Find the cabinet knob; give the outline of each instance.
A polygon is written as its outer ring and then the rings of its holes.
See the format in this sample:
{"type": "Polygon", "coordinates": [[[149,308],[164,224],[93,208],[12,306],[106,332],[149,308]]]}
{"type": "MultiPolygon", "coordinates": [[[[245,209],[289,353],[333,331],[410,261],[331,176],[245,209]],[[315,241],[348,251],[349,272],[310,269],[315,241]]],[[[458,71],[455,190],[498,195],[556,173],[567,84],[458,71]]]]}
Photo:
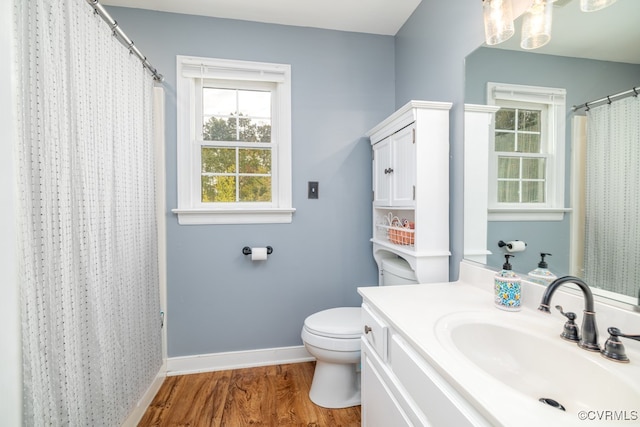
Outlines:
{"type": "Polygon", "coordinates": [[[393,168],[386,168],[385,170],[384,168],[384,173],[387,174],[389,174],[393,172],[394,171],[393,168]]]}
{"type": "Polygon", "coordinates": [[[372,331],[372,328],[370,326],[366,325],[364,327],[364,334],[367,334],[372,331]]]}

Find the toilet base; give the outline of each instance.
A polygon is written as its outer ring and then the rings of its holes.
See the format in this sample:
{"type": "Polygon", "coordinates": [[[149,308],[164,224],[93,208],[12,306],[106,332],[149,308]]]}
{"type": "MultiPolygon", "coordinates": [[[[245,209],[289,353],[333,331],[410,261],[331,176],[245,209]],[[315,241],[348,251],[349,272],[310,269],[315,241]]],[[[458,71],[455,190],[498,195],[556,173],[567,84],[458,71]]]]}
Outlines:
{"type": "Polygon", "coordinates": [[[360,372],[356,370],[357,364],[331,363],[318,360],[316,363],[313,380],[309,394],[310,399],[315,404],[322,407],[335,409],[361,405],[360,378],[360,372]]]}

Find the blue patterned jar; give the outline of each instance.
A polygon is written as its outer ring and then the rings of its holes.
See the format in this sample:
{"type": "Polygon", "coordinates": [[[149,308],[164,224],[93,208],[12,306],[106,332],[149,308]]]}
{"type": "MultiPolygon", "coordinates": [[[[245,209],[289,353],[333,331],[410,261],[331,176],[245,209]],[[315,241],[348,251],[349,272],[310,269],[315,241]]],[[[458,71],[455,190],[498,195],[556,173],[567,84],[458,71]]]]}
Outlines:
{"type": "Polygon", "coordinates": [[[495,274],[494,285],[494,301],[497,308],[509,311],[519,311],[521,308],[522,297],[521,299],[521,278],[511,270],[511,266],[509,258],[514,256],[507,254],[505,257],[506,261],[503,267],[503,269],[495,274]]]}

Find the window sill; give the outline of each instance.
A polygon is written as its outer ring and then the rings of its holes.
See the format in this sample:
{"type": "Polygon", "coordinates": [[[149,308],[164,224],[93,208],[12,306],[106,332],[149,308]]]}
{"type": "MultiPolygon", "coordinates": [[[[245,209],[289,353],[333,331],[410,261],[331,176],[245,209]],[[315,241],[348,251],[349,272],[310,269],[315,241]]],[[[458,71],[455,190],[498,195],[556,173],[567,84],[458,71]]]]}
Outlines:
{"type": "Polygon", "coordinates": [[[291,223],[295,208],[237,209],[196,209],[190,208],[184,209],[178,208],[171,211],[178,215],[178,224],[183,225],[229,224],[259,224],[282,223],[291,223]]]}
{"type": "Polygon", "coordinates": [[[550,208],[528,209],[488,209],[488,221],[562,221],[565,213],[571,212],[571,208],[550,208]]]}

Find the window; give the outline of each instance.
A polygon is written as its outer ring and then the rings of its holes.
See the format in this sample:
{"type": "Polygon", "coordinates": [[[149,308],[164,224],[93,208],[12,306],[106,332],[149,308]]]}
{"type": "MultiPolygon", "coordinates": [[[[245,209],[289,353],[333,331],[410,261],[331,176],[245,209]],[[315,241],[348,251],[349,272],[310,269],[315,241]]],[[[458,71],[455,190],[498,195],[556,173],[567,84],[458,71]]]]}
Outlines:
{"type": "Polygon", "coordinates": [[[564,210],[565,128],[565,90],[561,89],[488,83],[488,103],[501,107],[496,113],[490,146],[489,179],[489,220],[562,220],[564,210]]]}
{"type": "Polygon", "coordinates": [[[177,215],[181,224],[289,223],[294,211],[291,202],[291,148],[290,65],[177,56],[178,176],[178,208],[173,210],[177,215]]]}

